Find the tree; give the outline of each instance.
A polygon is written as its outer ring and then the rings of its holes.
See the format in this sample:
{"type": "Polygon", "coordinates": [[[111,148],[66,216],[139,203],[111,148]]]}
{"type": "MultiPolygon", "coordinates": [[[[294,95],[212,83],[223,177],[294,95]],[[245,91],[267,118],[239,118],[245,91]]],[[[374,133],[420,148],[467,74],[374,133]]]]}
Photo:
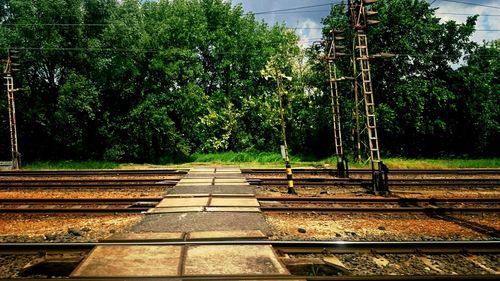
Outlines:
{"type": "MultiPolygon", "coordinates": [[[[424,0],[380,0],[374,6],[374,10],[378,12],[378,19],[380,23],[368,30],[370,54],[383,52],[397,54],[395,58],[383,61],[375,61],[371,64],[381,147],[387,153],[409,156],[435,156],[440,153],[450,153],[449,147],[455,127],[451,116],[455,116],[457,108],[457,96],[450,88],[450,75],[453,71],[451,65],[458,62],[474,45],[470,40],[477,16],[469,17],[464,25],[450,21],[443,23],[435,16],[435,10],[424,0]]],[[[345,10],[335,6],[330,14],[325,20],[324,38],[328,38],[331,29],[345,28],[345,10]]],[[[345,60],[339,66],[345,76],[353,76],[346,72],[349,61],[345,60]]],[[[343,118],[349,121],[344,128],[349,126],[350,120],[343,118]]],[[[341,92],[348,93],[348,88],[341,92]]],[[[350,104],[343,102],[345,106],[350,104]]]]}
{"type": "Polygon", "coordinates": [[[457,96],[457,112],[460,112],[455,116],[456,128],[456,138],[461,140],[455,147],[456,151],[461,151],[470,155],[485,156],[496,156],[500,155],[500,150],[497,143],[500,138],[500,109],[498,106],[500,103],[500,39],[477,47],[467,56],[467,64],[459,68],[455,73],[452,80],[452,88],[457,96]]]}

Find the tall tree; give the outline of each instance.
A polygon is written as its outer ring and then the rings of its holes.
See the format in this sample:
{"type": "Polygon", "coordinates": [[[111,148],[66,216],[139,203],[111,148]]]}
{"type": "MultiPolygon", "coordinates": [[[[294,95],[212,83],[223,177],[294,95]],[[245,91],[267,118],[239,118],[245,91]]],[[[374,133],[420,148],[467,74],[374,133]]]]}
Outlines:
{"type": "MultiPolygon", "coordinates": [[[[452,21],[442,23],[435,15],[435,10],[424,0],[380,0],[373,7],[378,13],[379,24],[371,28],[368,32],[369,37],[368,46],[371,54],[382,52],[397,54],[395,58],[383,61],[374,61],[371,65],[378,119],[380,145],[386,153],[409,156],[427,155],[434,156],[442,151],[446,151],[452,137],[454,121],[449,118],[456,113],[457,96],[450,89],[449,84],[452,64],[456,63],[475,45],[470,40],[477,16],[469,17],[463,25],[452,21]]],[[[324,38],[328,38],[330,30],[342,27],[345,22],[345,9],[333,7],[330,15],[324,20],[325,26],[324,38]]],[[[350,61],[346,60],[340,66],[343,73],[352,76],[345,72],[350,61]]],[[[348,122],[345,127],[349,127],[350,119],[344,118],[348,122]]]]}

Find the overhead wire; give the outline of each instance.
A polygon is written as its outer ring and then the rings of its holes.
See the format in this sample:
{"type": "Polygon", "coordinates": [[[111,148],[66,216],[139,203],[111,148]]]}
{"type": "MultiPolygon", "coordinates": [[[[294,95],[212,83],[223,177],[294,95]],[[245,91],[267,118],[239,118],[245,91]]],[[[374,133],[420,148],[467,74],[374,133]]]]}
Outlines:
{"type": "Polygon", "coordinates": [[[329,6],[340,3],[341,2],[334,3],[336,2],[330,2],[332,3],[314,5],[297,7],[284,9],[275,10],[267,11],[255,12],[251,14],[257,15],[274,13],[291,11],[300,10],[304,9],[320,7],[329,6]]]}
{"type": "Polygon", "coordinates": [[[440,1],[447,2],[458,3],[460,4],[471,5],[485,7],[495,9],[500,9],[500,6],[496,6],[486,5],[478,3],[474,3],[461,1],[453,0],[442,0],[440,1]]]}
{"type": "MultiPolygon", "coordinates": [[[[338,2],[340,1],[323,4],[296,7],[284,9],[266,11],[256,12],[252,14],[257,15],[269,14],[290,13],[315,12],[319,12],[321,10],[311,11],[298,11],[298,10],[314,8],[319,7],[329,6],[340,3],[338,2]]],[[[69,26],[67,27],[80,26],[100,26],[98,27],[112,25],[109,23],[39,23],[33,24],[11,23],[2,23],[0,25],[5,26],[69,26]]],[[[500,9],[500,7],[493,6],[454,0],[441,0],[442,1],[458,3],[472,5],[481,6],[491,8],[500,9]]],[[[324,27],[288,27],[289,29],[296,30],[322,30],[324,27]]],[[[476,14],[456,13],[439,13],[439,12],[435,14],[452,15],[458,15],[471,16],[476,14]]],[[[483,32],[495,32],[500,31],[499,29],[477,29],[474,31],[483,32]]],[[[113,48],[108,49],[101,49],[104,51],[117,51],[120,49],[113,48]]],[[[480,16],[500,16],[500,14],[485,14],[480,16]]],[[[440,0],[434,0],[429,4],[431,5],[440,0]]],[[[70,48],[67,50],[79,50],[79,48],[70,48]]],[[[45,50],[50,50],[48,49],[42,49],[45,50]]]]}
{"type": "Polygon", "coordinates": [[[454,0],[440,0],[444,2],[449,2],[461,4],[468,5],[484,7],[489,8],[495,9],[499,9],[500,11],[500,6],[493,6],[487,5],[476,3],[467,2],[454,0]]]}

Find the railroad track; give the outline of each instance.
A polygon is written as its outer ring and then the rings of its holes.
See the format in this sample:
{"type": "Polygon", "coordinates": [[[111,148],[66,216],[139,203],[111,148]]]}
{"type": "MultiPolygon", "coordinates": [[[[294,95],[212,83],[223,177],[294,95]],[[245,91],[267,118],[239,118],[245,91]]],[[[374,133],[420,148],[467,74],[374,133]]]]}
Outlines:
{"type": "MultiPolygon", "coordinates": [[[[173,186],[186,174],[188,170],[92,170],[66,171],[0,171],[0,188],[107,188],[111,189],[118,188],[140,188],[173,186]],[[139,176],[145,177],[160,176],[168,176],[171,178],[165,179],[137,178],[139,176]],[[75,177],[73,178],[58,178],[56,177],[75,177]],[[109,177],[122,177],[114,179],[109,177]]],[[[445,179],[389,179],[389,186],[410,186],[447,186],[496,187],[500,186],[500,179],[491,177],[475,179],[467,178],[445,179]]],[[[351,178],[331,178],[336,171],[332,169],[295,169],[294,174],[321,175],[329,175],[330,177],[318,178],[296,178],[294,182],[295,186],[326,186],[330,185],[337,186],[367,186],[371,185],[371,179],[351,178]]],[[[459,175],[489,175],[496,176],[500,175],[500,169],[458,169],[456,170],[392,170],[389,174],[436,174],[459,175]]],[[[247,179],[252,185],[287,185],[286,177],[277,177],[271,178],[261,178],[247,179]]],[[[284,174],[284,170],[278,169],[251,169],[243,172],[254,176],[260,174],[266,175],[273,174],[284,174]]],[[[371,170],[351,170],[351,174],[370,174],[371,170]]]]}
{"type": "MultiPolygon", "coordinates": [[[[414,186],[422,187],[429,186],[435,187],[438,186],[445,187],[452,186],[450,187],[458,186],[462,187],[466,186],[475,187],[500,187],[500,180],[496,179],[393,179],[392,181],[390,178],[388,183],[389,187],[400,186],[405,186],[409,187],[414,186]]],[[[372,179],[346,179],[324,178],[309,178],[307,179],[294,179],[294,185],[299,186],[366,186],[371,185],[372,179]]],[[[253,185],[274,186],[282,186],[287,184],[287,180],[280,178],[264,178],[262,179],[248,179],[248,182],[253,185]]]]}
{"type": "Polygon", "coordinates": [[[0,171],[0,176],[21,177],[31,177],[35,176],[46,177],[79,176],[134,176],[143,175],[154,176],[177,175],[184,175],[188,173],[188,169],[159,169],[137,170],[121,170],[115,169],[117,170],[33,170],[5,171],[0,171]]]}
{"type": "Polygon", "coordinates": [[[0,213],[43,213],[45,214],[64,213],[140,213],[148,210],[156,205],[162,199],[159,197],[152,197],[150,198],[125,198],[91,199],[0,199],[0,213]]]}
{"type": "Polygon", "coordinates": [[[164,180],[154,179],[117,179],[113,180],[109,179],[90,179],[80,178],[78,179],[32,179],[28,180],[22,179],[18,179],[0,180],[0,188],[107,188],[111,189],[120,188],[143,188],[154,187],[175,186],[180,179],[168,179],[164,180]]]}
{"type": "Polygon", "coordinates": [[[261,205],[261,210],[265,212],[323,212],[332,213],[332,212],[393,213],[496,213],[500,212],[499,204],[500,198],[384,198],[380,197],[374,198],[366,197],[348,198],[294,197],[257,197],[261,205]],[[479,207],[473,205],[480,205],[479,207]]]}
{"type": "MultiPolygon", "coordinates": [[[[421,198],[416,199],[394,198],[385,198],[381,197],[373,198],[362,197],[352,198],[292,197],[257,197],[261,205],[260,209],[265,212],[310,212],[331,213],[335,212],[362,213],[427,213],[431,214],[452,213],[496,213],[500,212],[499,202],[500,198],[431,198],[427,199],[421,198]]],[[[147,198],[74,199],[0,199],[0,213],[91,213],[139,213],[147,211],[161,201],[162,197],[151,197],[147,198]]]]}
{"type": "MultiPolygon", "coordinates": [[[[174,246],[221,245],[272,245],[280,256],[282,261],[290,268],[290,261],[294,262],[292,257],[306,254],[311,255],[343,257],[341,255],[362,255],[381,258],[385,255],[416,255],[423,258],[431,259],[433,255],[453,255],[473,257],[483,255],[497,255],[500,251],[500,241],[496,240],[474,241],[386,241],[379,242],[347,241],[281,241],[259,240],[203,241],[155,241],[141,240],[143,241],[123,242],[124,241],[89,243],[0,243],[0,254],[5,255],[43,255],[76,253],[75,267],[79,262],[81,257],[97,246],[123,246],[127,245],[142,246],[174,246]]],[[[467,275],[347,275],[351,273],[347,272],[343,275],[327,276],[283,275],[246,275],[214,276],[206,275],[182,277],[142,278],[118,278],[122,280],[266,280],[357,280],[487,280],[497,280],[499,274],[467,275]]],[[[88,281],[93,280],[116,280],[116,278],[84,278],[88,281]]],[[[24,279],[25,280],[48,280],[41,278],[24,279]]],[[[70,280],[79,278],[69,278],[65,276],[59,276],[70,280]]]]}
{"type": "Polygon", "coordinates": [[[282,240],[244,240],[208,240],[178,241],[142,240],[128,241],[60,243],[0,243],[0,254],[7,254],[11,253],[34,254],[45,251],[50,251],[89,250],[97,246],[120,246],[135,245],[139,246],[196,245],[272,245],[279,253],[290,254],[329,253],[377,253],[381,254],[398,253],[405,254],[416,253],[438,254],[461,253],[500,253],[500,240],[477,240],[471,241],[467,240],[439,241],[329,241],[307,240],[294,241],[282,240]]]}
{"type": "MultiPolygon", "coordinates": [[[[391,169],[389,174],[397,174],[420,175],[424,175],[428,174],[433,175],[439,174],[440,175],[500,175],[500,169],[391,169]]],[[[293,169],[293,174],[304,174],[323,175],[321,174],[329,175],[333,175],[337,174],[337,169],[327,169],[323,168],[313,169],[300,169],[293,169]]],[[[286,173],[285,169],[241,169],[242,173],[251,174],[282,174],[286,173]]],[[[350,169],[349,173],[354,175],[365,174],[371,174],[373,170],[369,169],[350,169]]]]}

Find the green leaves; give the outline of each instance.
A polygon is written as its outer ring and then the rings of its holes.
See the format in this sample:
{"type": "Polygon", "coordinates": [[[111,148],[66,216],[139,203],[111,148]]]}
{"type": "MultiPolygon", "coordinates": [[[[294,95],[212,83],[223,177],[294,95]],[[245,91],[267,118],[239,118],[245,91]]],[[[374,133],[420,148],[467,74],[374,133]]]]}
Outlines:
{"type": "MultiPolygon", "coordinates": [[[[378,120],[380,143],[385,152],[406,156],[429,156],[485,153],[494,143],[492,135],[498,136],[498,127],[485,120],[498,120],[498,111],[491,108],[498,96],[498,89],[493,90],[495,71],[486,55],[477,55],[477,52],[486,52],[475,47],[476,43],[471,41],[471,36],[474,31],[477,16],[471,16],[462,24],[451,21],[443,22],[435,14],[436,10],[423,0],[379,0],[374,6],[381,23],[368,30],[370,54],[385,52],[396,54],[396,57],[384,61],[374,60],[371,64],[378,120]],[[463,67],[457,70],[452,70],[452,65],[457,63],[474,49],[476,54],[469,56],[468,65],[477,64],[477,70],[472,67],[463,67]]],[[[331,37],[330,30],[346,29],[346,37],[352,39],[346,16],[345,6],[337,6],[332,8],[329,16],[323,20],[325,40],[331,37]]],[[[327,93],[324,75],[319,73],[325,69],[324,64],[318,62],[312,67],[316,72],[316,78],[311,79],[312,85],[327,93]]],[[[341,75],[351,76],[350,60],[346,59],[337,62],[341,75]]],[[[346,100],[352,99],[349,87],[340,85],[345,107],[353,108],[346,100]]],[[[343,114],[344,128],[349,128],[352,122],[350,114],[343,114]]],[[[311,48],[310,53],[313,62],[317,60],[317,49],[311,48]]],[[[498,154],[498,149],[492,149],[493,155],[498,154]]]]}
{"type": "MultiPolygon", "coordinates": [[[[173,0],[169,1],[109,0],[13,0],[0,2],[0,45],[3,49],[18,47],[21,72],[14,75],[16,87],[27,89],[17,95],[20,146],[26,159],[102,158],[121,161],[177,161],[197,152],[261,150],[274,152],[280,143],[280,124],[275,79],[281,80],[288,141],[294,153],[329,154],[332,144],[331,112],[324,64],[318,62],[317,49],[299,50],[297,36],[283,25],[269,26],[244,13],[241,6],[222,0],[173,0]]],[[[398,54],[394,59],[372,63],[382,147],[398,154],[403,147],[408,156],[451,152],[483,154],[495,149],[499,129],[498,94],[498,42],[490,46],[476,46],[470,40],[477,17],[471,17],[463,24],[440,22],[428,4],[421,0],[380,0],[376,5],[381,23],[369,31],[371,53],[386,52],[398,54]],[[467,53],[467,65],[455,70],[450,67],[467,53]],[[453,141],[459,135],[461,142],[453,141]]],[[[329,16],[323,20],[325,39],[331,30],[346,29],[346,46],[350,35],[345,6],[334,6],[329,16]]],[[[342,121],[347,133],[352,126],[350,111],[353,105],[350,83],[340,82],[342,121]]],[[[347,56],[337,63],[338,76],[352,76],[347,56]]],[[[0,136],[8,136],[8,127],[0,120],[0,136]]],[[[0,105],[1,114],[7,110],[0,105]]],[[[344,133],[347,142],[351,139],[344,133]]]]}
{"type": "MultiPolygon", "coordinates": [[[[158,162],[183,158],[192,152],[254,149],[275,149],[279,137],[276,106],[272,102],[274,87],[259,75],[271,57],[297,50],[297,37],[282,27],[270,28],[250,15],[245,15],[241,7],[222,0],[175,0],[171,1],[105,0],[55,0],[28,1],[12,0],[0,10],[3,21],[14,25],[0,26],[0,32],[6,39],[0,39],[0,44],[5,47],[10,43],[27,49],[22,52],[23,79],[19,84],[30,89],[19,101],[22,122],[20,139],[30,144],[31,150],[24,153],[25,157],[66,158],[104,157],[109,160],[158,162]],[[43,153],[59,146],[60,155],[50,155],[43,153]]],[[[284,72],[292,73],[287,61],[283,61],[284,72]]]]}
{"type": "MultiPolygon", "coordinates": [[[[99,91],[94,87],[93,83],[82,76],[75,73],[70,73],[68,78],[64,85],[60,88],[55,112],[53,117],[55,124],[54,137],[61,147],[65,148],[70,152],[78,154],[88,153],[87,149],[93,145],[92,139],[96,137],[95,132],[95,128],[98,124],[98,119],[101,115],[101,97],[99,91]]],[[[95,152],[90,152],[96,157],[95,152]]]]}

